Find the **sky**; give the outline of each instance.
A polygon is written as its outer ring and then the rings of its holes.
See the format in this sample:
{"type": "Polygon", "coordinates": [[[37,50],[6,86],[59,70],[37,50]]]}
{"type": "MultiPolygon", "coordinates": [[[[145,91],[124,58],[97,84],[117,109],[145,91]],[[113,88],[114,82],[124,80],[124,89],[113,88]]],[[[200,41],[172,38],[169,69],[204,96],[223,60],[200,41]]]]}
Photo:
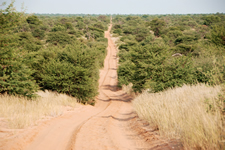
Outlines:
{"type": "MultiPolygon", "coordinates": [[[[14,5],[18,11],[21,11],[22,3],[26,9],[25,13],[50,13],[54,14],[58,13],[63,14],[200,14],[217,13],[217,12],[221,13],[225,13],[225,0],[110,0],[112,1],[106,0],[15,0],[14,5]]],[[[6,6],[0,6],[0,9],[4,9],[9,3],[10,5],[11,0],[0,0],[0,5],[2,2],[6,2],[6,6]]]]}

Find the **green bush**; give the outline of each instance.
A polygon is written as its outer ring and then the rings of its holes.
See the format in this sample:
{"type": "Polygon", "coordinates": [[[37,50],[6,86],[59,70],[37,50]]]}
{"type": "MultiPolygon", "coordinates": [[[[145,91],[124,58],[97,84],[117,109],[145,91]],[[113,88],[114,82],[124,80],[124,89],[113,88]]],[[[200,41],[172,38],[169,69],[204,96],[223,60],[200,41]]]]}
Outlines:
{"type": "Polygon", "coordinates": [[[180,31],[178,30],[171,30],[173,31],[169,31],[167,34],[167,36],[174,39],[178,38],[178,37],[183,35],[184,34],[180,31]]]}
{"type": "Polygon", "coordinates": [[[27,17],[20,13],[15,12],[11,3],[10,6],[4,10],[0,10],[0,60],[0,93],[6,93],[16,95],[20,95],[28,97],[32,97],[38,89],[56,91],[74,96],[83,103],[93,103],[95,97],[98,93],[99,68],[103,67],[104,59],[106,55],[107,41],[104,37],[104,31],[107,27],[107,23],[109,23],[109,16],[99,16],[77,17],[69,16],[62,17],[58,15],[38,15],[38,17],[33,15],[27,17]],[[88,31],[92,37],[91,41],[84,38],[77,40],[75,39],[87,33],[88,31]]]}
{"type": "Polygon", "coordinates": [[[112,32],[119,35],[121,35],[122,31],[121,29],[116,29],[112,32]]]}
{"type": "Polygon", "coordinates": [[[181,43],[182,44],[178,44],[176,47],[176,52],[180,52],[179,53],[187,55],[189,53],[193,52],[195,49],[195,45],[189,45],[181,43]]]}
{"type": "Polygon", "coordinates": [[[133,83],[133,90],[140,92],[146,88],[150,88],[153,92],[157,92],[171,87],[180,86],[184,84],[189,84],[194,83],[198,79],[194,76],[195,70],[191,63],[190,59],[184,56],[180,58],[173,58],[170,53],[165,53],[166,46],[161,47],[157,45],[153,46],[148,45],[143,47],[139,46],[133,47],[131,51],[130,50],[130,55],[128,54],[127,60],[119,66],[118,74],[119,76],[119,85],[133,83]],[[133,62],[129,62],[130,59],[133,62]]]}
{"type": "Polygon", "coordinates": [[[204,23],[204,25],[210,26],[211,25],[214,23],[220,22],[221,20],[221,18],[217,16],[213,15],[210,15],[203,17],[204,23]]]}
{"type": "Polygon", "coordinates": [[[29,98],[34,96],[34,92],[36,92],[38,88],[37,84],[35,82],[33,77],[31,76],[33,72],[30,68],[27,67],[23,61],[24,55],[18,49],[18,41],[19,37],[13,32],[17,26],[20,26],[23,21],[24,16],[20,13],[18,13],[14,12],[13,6],[13,2],[4,10],[0,10],[0,24],[1,28],[0,31],[0,62],[0,93],[8,93],[8,94],[24,96],[29,98]]]}
{"type": "Polygon", "coordinates": [[[85,29],[86,26],[85,25],[82,21],[78,21],[76,25],[76,29],[77,28],[80,30],[85,29]]]}
{"type": "Polygon", "coordinates": [[[225,46],[225,25],[215,25],[212,27],[211,34],[211,41],[217,45],[220,45],[225,46]]]}
{"type": "Polygon", "coordinates": [[[51,31],[53,32],[62,31],[66,31],[66,28],[63,26],[59,25],[55,25],[52,29],[51,31]]]}
{"type": "Polygon", "coordinates": [[[155,37],[156,36],[160,36],[162,34],[162,30],[165,25],[165,21],[157,18],[153,19],[150,23],[151,28],[154,32],[155,37]]]}
{"type": "Polygon", "coordinates": [[[21,32],[23,33],[19,33],[18,36],[19,36],[18,40],[19,40],[18,44],[23,47],[23,49],[29,52],[33,51],[37,51],[42,48],[42,43],[38,40],[37,40],[32,36],[33,35],[27,32],[21,32]]]}
{"type": "Polygon", "coordinates": [[[51,32],[53,33],[49,33],[46,41],[47,43],[51,43],[55,45],[61,44],[60,45],[64,46],[68,44],[71,44],[76,40],[70,37],[72,36],[69,36],[67,33],[63,32],[51,32]]]}
{"type": "Polygon", "coordinates": [[[32,30],[32,35],[37,38],[42,39],[45,37],[45,31],[42,30],[38,28],[36,29],[33,31],[32,30]]]}
{"type": "Polygon", "coordinates": [[[190,43],[190,42],[198,40],[198,37],[191,35],[182,35],[184,36],[179,36],[179,37],[175,39],[175,43],[176,45],[182,43],[190,43]]]}
{"type": "Polygon", "coordinates": [[[96,94],[97,90],[92,88],[96,87],[92,84],[92,80],[90,77],[88,69],[86,69],[80,66],[76,66],[73,64],[67,61],[54,60],[50,60],[47,64],[43,64],[41,78],[42,78],[41,83],[44,89],[48,89],[59,92],[60,93],[65,93],[80,99],[80,101],[84,102],[91,98],[93,98],[96,94]]]}
{"type": "Polygon", "coordinates": [[[140,92],[143,90],[148,89],[155,93],[172,87],[181,86],[184,84],[195,84],[198,82],[203,82],[212,85],[220,84],[225,82],[224,51],[224,33],[225,29],[224,27],[225,15],[220,14],[210,15],[198,14],[200,15],[158,15],[141,17],[139,16],[122,16],[120,15],[113,17],[114,27],[113,25],[112,32],[120,36],[119,53],[119,64],[118,74],[119,86],[126,85],[133,83],[133,90],[140,92]],[[180,53],[181,54],[173,55],[176,53],[180,53]],[[119,34],[121,30],[123,32],[119,34]],[[154,36],[152,33],[154,30],[154,36]]]}
{"type": "Polygon", "coordinates": [[[73,26],[71,22],[67,22],[65,23],[66,29],[68,29],[73,30],[73,26]]]}
{"type": "Polygon", "coordinates": [[[36,25],[40,25],[42,23],[38,18],[37,16],[33,15],[31,16],[29,16],[26,20],[28,24],[36,25]]]}

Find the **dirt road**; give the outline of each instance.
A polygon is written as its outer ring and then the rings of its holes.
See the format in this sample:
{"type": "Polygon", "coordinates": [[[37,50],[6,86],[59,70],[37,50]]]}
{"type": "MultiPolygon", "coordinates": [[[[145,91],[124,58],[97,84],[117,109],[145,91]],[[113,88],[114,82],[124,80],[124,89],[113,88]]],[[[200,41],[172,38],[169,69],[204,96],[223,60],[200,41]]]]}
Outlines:
{"type": "Polygon", "coordinates": [[[11,140],[8,141],[2,149],[7,150],[17,150],[21,149],[26,150],[99,150],[117,149],[121,150],[142,149],[171,149],[168,143],[158,139],[156,135],[150,134],[143,130],[139,122],[139,125],[137,117],[132,108],[131,99],[127,94],[117,89],[117,53],[116,48],[110,36],[110,32],[112,25],[109,28],[105,33],[105,37],[108,38],[108,53],[105,59],[104,67],[100,72],[99,89],[99,93],[96,104],[95,106],[86,106],[79,108],[75,111],[43,123],[39,126],[33,129],[31,129],[22,134],[18,135],[11,140]],[[164,145],[161,148],[160,145],[164,145]]]}

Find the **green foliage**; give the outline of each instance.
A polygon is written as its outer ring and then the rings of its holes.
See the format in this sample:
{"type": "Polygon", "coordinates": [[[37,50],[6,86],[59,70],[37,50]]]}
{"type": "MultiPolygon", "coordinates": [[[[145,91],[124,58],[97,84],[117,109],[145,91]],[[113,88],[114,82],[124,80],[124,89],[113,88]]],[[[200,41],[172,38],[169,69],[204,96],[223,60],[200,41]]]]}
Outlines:
{"type": "Polygon", "coordinates": [[[169,31],[167,34],[167,36],[174,39],[178,38],[178,37],[183,35],[184,34],[180,31],[178,30],[171,30],[173,31],[169,31]]]}
{"type": "Polygon", "coordinates": [[[157,92],[166,89],[170,87],[181,86],[186,83],[193,83],[196,79],[193,74],[195,73],[193,68],[190,62],[192,62],[185,57],[177,58],[171,58],[170,53],[165,53],[166,46],[160,46],[156,44],[156,45],[137,46],[133,47],[131,51],[127,55],[130,57],[126,57],[127,60],[119,66],[118,75],[120,76],[119,81],[120,85],[124,84],[128,85],[132,81],[134,90],[139,92],[146,88],[151,88],[152,91],[157,92]],[[131,60],[131,62],[128,61],[131,60]]]}
{"type": "Polygon", "coordinates": [[[221,18],[217,16],[212,15],[208,15],[208,16],[203,17],[204,23],[204,25],[210,26],[211,25],[214,23],[220,22],[221,20],[221,18]]]}
{"type": "Polygon", "coordinates": [[[118,15],[113,18],[114,24],[112,33],[115,33],[120,36],[119,49],[119,64],[118,74],[119,86],[126,85],[133,83],[133,90],[139,92],[148,89],[152,92],[158,92],[172,87],[181,86],[184,84],[195,84],[199,82],[207,83],[211,85],[215,85],[225,83],[225,61],[224,33],[225,29],[224,26],[225,14],[219,14],[205,15],[203,14],[195,15],[173,15],[125,16],[118,15]]]}
{"type": "Polygon", "coordinates": [[[33,71],[26,66],[20,59],[16,58],[18,56],[13,55],[11,50],[9,50],[6,52],[0,53],[1,54],[0,59],[1,59],[0,68],[0,93],[6,93],[14,95],[20,95],[24,96],[29,97],[29,98],[33,96],[35,91],[39,88],[38,87],[35,82],[32,76],[33,71]]]}
{"type": "Polygon", "coordinates": [[[68,22],[65,23],[66,29],[70,29],[73,30],[73,26],[72,23],[68,22]]]}
{"type": "Polygon", "coordinates": [[[40,25],[41,23],[41,22],[38,18],[37,16],[33,15],[31,16],[29,16],[26,20],[28,24],[36,25],[40,25]]]}
{"type": "Polygon", "coordinates": [[[192,28],[198,25],[197,24],[195,21],[189,21],[188,24],[188,26],[192,27],[192,28]]]}
{"type": "Polygon", "coordinates": [[[59,45],[57,44],[64,46],[68,44],[71,44],[76,40],[67,34],[68,33],[62,32],[51,32],[53,33],[49,33],[48,36],[47,40],[46,41],[47,43],[51,43],[55,45],[59,45]]]}
{"type": "Polygon", "coordinates": [[[42,43],[34,38],[31,34],[32,33],[25,32],[21,32],[23,33],[19,33],[18,36],[19,36],[18,41],[19,41],[18,44],[23,47],[23,49],[29,52],[33,51],[37,51],[42,48],[42,43]]]}
{"type": "Polygon", "coordinates": [[[43,64],[41,77],[42,79],[40,84],[42,85],[44,89],[50,89],[54,91],[56,91],[60,93],[66,93],[72,96],[76,97],[84,102],[91,98],[95,96],[97,91],[92,84],[92,79],[90,78],[90,74],[88,70],[80,66],[76,66],[73,64],[69,62],[65,61],[55,60],[51,59],[47,64],[43,64]]]}
{"type": "Polygon", "coordinates": [[[66,30],[67,29],[63,26],[59,25],[55,25],[52,29],[51,31],[53,32],[62,31],[62,32],[66,30]]]}
{"type": "Polygon", "coordinates": [[[87,39],[92,39],[90,38],[94,39],[103,38],[104,36],[104,31],[101,29],[90,26],[88,27],[89,31],[88,30],[85,36],[87,39]]]}
{"type": "Polygon", "coordinates": [[[144,18],[148,18],[150,16],[146,15],[141,16],[144,18]]]}
{"type": "Polygon", "coordinates": [[[37,38],[42,39],[45,37],[45,31],[42,30],[38,28],[36,29],[33,31],[32,30],[32,35],[37,38]]]}
{"type": "Polygon", "coordinates": [[[121,29],[122,28],[120,24],[114,24],[113,27],[115,29],[121,29]]]}
{"type": "Polygon", "coordinates": [[[0,22],[1,26],[0,35],[0,86],[0,93],[6,93],[14,95],[20,95],[28,97],[33,97],[34,93],[38,88],[32,76],[30,75],[34,72],[26,66],[23,62],[23,55],[18,51],[16,49],[18,45],[17,43],[18,37],[12,32],[17,28],[15,27],[19,26],[23,18],[22,14],[13,11],[13,3],[12,3],[4,10],[0,10],[0,22]]]}
{"type": "Polygon", "coordinates": [[[84,29],[86,27],[84,23],[82,21],[78,21],[76,27],[80,30],[84,29]]]}
{"type": "Polygon", "coordinates": [[[103,43],[88,43],[88,45],[85,45],[77,41],[73,44],[71,44],[62,49],[60,49],[57,47],[45,50],[38,51],[35,55],[35,59],[31,63],[32,67],[36,69],[35,77],[42,89],[47,89],[60,92],[61,93],[66,93],[73,96],[77,97],[81,102],[85,103],[92,99],[96,96],[98,87],[98,82],[99,74],[98,69],[103,66],[103,62],[105,57],[107,44],[103,43]]]}
{"type": "Polygon", "coordinates": [[[121,29],[116,29],[112,32],[117,34],[120,35],[121,35],[122,31],[121,29]]]}
{"type": "Polygon", "coordinates": [[[176,47],[176,52],[180,52],[179,53],[187,55],[189,53],[193,52],[195,49],[195,45],[189,45],[181,43],[182,44],[178,44],[176,47]]]}
{"type": "Polygon", "coordinates": [[[224,24],[222,25],[215,25],[212,27],[211,36],[211,41],[217,45],[220,45],[225,46],[225,26],[224,24]]]}
{"type": "Polygon", "coordinates": [[[162,29],[165,25],[165,21],[157,18],[153,19],[150,23],[151,28],[154,32],[155,37],[156,36],[160,36],[162,31],[162,29]]]}
{"type": "Polygon", "coordinates": [[[104,30],[108,30],[107,29],[103,24],[104,23],[98,22],[93,25],[96,29],[97,28],[100,29],[104,31],[104,30]]]}
{"type": "Polygon", "coordinates": [[[190,42],[198,40],[198,36],[196,35],[197,36],[193,35],[184,35],[177,37],[175,41],[175,44],[184,43],[190,43],[190,42]]]}
{"type": "Polygon", "coordinates": [[[15,95],[20,95],[28,97],[32,97],[38,88],[44,90],[46,89],[68,94],[77,98],[83,103],[93,103],[98,89],[99,70],[103,65],[104,59],[106,55],[107,41],[104,37],[104,31],[107,27],[110,20],[108,16],[88,16],[84,17],[70,16],[65,15],[64,17],[56,15],[34,15],[26,17],[21,13],[14,12],[13,5],[12,3],[5,10],[1,10],[0,15],[0,81],[0,93],[7,93],[15,95]],[[88,32],[92,40],[88,40],[82,37],[88,32]]]}

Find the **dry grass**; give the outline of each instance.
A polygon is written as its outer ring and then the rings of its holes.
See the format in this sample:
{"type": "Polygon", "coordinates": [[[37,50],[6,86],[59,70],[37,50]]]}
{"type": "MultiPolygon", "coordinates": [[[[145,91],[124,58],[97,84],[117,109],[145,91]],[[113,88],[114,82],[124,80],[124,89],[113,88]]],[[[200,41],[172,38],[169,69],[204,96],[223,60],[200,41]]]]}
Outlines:
{"type": "Polygon", "coordinates": [[[9,128],[19,129],[20,128],[24,128],[26,127],[34,124],[39,120],[47,116],[54,117],[61,115],[62,115],[65,110],[65,107],[68,106],[73,108],[76,107],[77,103],[76,99],[72,97],[70,97],[64,94],[59,94],[52,92],[47,92],[49,91],[44,92],[40,91],[37,93],[40,97],[34,100],[28,100],[24,98],[15,97],[15,96],[4,95],[0,95],[0,117],[6,119],[9,126],[9,128]]]}
{"type": "Polygon", "coordinates": [[[128,84],[130,85],[122,85],[122,91],[126,92],[127,94],[133,97],[137,96],[136,95],[136,94],[133,90],[133,88],[132,90],[133,84],[131,83],[128,84]]]}
{"type": "Polygon", "coordinates": [[[170,89],[166,91],[158,93],[151,93],[145,92],[136,98],[133,102],[134,107],[138,114],[140,118],[147,120],[154,127],[159,130],[160,134],[172,138],[180,139],[186,149],[224,149],[224,143],[222,135],[224,134],[221,110],[223,109],[223,102],[218,98],[218,94],[222,91],[220,86],[210,87],[204,84],[199,84],[194,86],[185,85],[181,87],[170,89]]]}

